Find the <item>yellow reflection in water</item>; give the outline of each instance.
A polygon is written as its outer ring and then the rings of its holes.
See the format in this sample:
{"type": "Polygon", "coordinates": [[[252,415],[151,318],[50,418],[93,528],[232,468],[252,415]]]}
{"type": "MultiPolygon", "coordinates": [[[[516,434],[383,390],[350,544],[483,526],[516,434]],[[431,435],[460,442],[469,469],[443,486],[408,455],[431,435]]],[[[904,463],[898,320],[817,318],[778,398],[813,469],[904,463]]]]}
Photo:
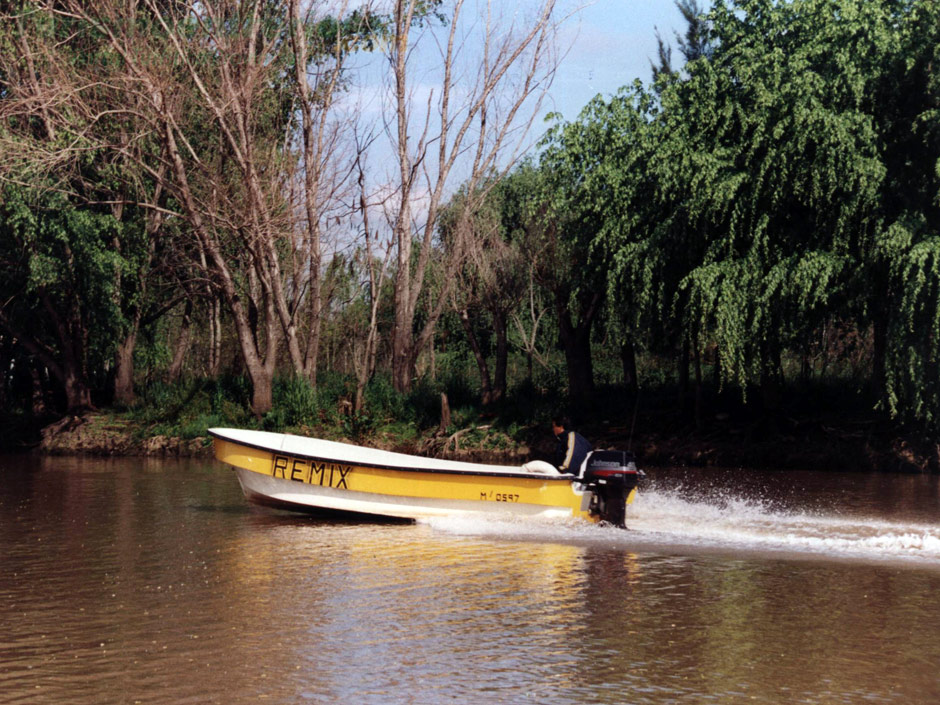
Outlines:
{"type": "MultiPolygon", "coordinates": [[[[399,686],[383,664],[395,663],[434,687],[442,687],[470,661],[488,664],[489,678],[510,675],[516,685],[533,678],[532,689],[543,679],[519,674],[518,662],[528,661],[527,669],[539,670],[541,664],[569,661],[585,616],[585,549],[574,545],[492,541],[436,534],[427,526],[363,525],[288,522],[282,525],[262,521],[231,536],[221,568],[227,595],[224,620],[238,612],[243,628],[231,648],[245,652],[232,658],[256,665],[240,674],[248,688],[264,679],[315,697],[343,697],[337,674],[351,675],[372,693],[393,692],[399,686]],[[266,660],[254,652],[261,644],[270,649],[270,637],[260,640],[260,633],[278,633],[276,661],[266,660]]],[[[638,572],[634,559],[626,574],[638,572]]]]}

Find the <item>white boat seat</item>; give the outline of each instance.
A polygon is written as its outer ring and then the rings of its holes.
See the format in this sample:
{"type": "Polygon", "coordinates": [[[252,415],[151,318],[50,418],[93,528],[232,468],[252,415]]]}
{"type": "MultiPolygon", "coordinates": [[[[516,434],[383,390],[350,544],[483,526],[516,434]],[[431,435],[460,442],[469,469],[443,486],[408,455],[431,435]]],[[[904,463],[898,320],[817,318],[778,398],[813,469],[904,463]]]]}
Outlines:
{"type": "Polygon", "coordinates": [[[533,460],[525,463],[521,466],[523,471],[536,474],[551,475],[558,475],[562,474],[554,465],[542,460],[533,460]]]}

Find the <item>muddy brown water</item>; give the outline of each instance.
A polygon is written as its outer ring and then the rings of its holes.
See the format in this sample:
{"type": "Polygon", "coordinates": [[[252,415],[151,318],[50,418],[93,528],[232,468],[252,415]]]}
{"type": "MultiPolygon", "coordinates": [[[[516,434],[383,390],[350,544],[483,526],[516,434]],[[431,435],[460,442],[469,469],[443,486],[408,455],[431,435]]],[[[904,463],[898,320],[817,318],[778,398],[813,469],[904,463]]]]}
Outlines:
{"type": "Polygon", "coordinates": [[[645,489],[628,514],[629,531],[565,522],[446,519],[413,525],[334,521],[254,510],[246,505],[233,473],[215,462],[2,457],[0,466],[0,703],[468,703],[936,703],[940,701],[940,492],[937,477],[860,474],[651,469],[645,489]]]}

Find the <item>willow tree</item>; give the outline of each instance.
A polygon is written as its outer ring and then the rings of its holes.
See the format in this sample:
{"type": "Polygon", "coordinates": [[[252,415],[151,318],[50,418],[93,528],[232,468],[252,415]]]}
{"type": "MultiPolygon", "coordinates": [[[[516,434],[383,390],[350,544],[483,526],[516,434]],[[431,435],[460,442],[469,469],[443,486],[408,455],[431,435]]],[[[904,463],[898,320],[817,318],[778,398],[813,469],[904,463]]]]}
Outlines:
{"type": "MultiPolygon", "coordinates": [[[[680,193],[684,217],[701,232],[700,259],[679,285],[687,300],[684,317],[686,331],[703,331],[718,344],[723,375],[743,386],[753,382],[772,387],[780,375],[780,353],[799,344],[826,315],[850,316],[857,310],[873,312],[877,300],[890,300],[898,282],[877,261],[878,244],[899,226],[884,219],[892,203],[912,181],[890,179],[890,161],[911,150],[888,138],[892,130],[907,135],[914,124],[887,126],[882,111],[901,94],[887,87],[907,85],[905,66],[915,59],[902,40],[911,31],[911,19],[927,12],[926,5],[829,0],[801,0],[785,3],[746,0],[717,4],[710,16],[714,54],[687,66],[688,80],[674,82],[661,94],[661,138],[656,157],[660,192],[680,193]]],[[[881,329],[875,324],[876,351],[881,329]]]]}
{"type": "MultiPolygon", "coordinates": [[[[711,16],[714,56],[689,64],[687,81],[678,81],[662,93],[663,140],[657,156],[662,163],[675,165],[660,186],[684,193],[683,204],[689,220],[699,225],[706,242],[700,243],[701,258],[679,285],[687,298],[685,329],[694,335],[703,330],[717,342],[723,375],[743,386],[756,382],[769,393],[780,379],[780,353],[809,330],[851,280],[857,244],[871,225],[871,210],[883,172],[878,161],[874,124],[861,102],[869,76],[855,69],[860,57],[885,51],[876,33],[859,32],[861,21],[841,21],[833,3],[823,0],[790,3],[748,2],[717,4],[711,16]]],[[[707,337],[697,334],[699,345],[707,337]]]]}
{"type": "Polygon", "coordinates": [[[867,289],[866,308],[876,335],[876,357],[873,375],[877,391],[891,413],[936,429],[940,424],[940,234],[940,5],[927,1],[885,5],[881,10],[883,31],[890,34],[894,51],[889,55],[870,97],[880,139],[879,146],[885,173],[880,192],[878,227],[866,244],[866,282],[875,282],[878,286],[867,289]]]}
{"type": "MultiPolygon", "coordinates": [[[[709,52],[687,64],[683,74],[661,74],[653,99],[638,90],[631,102],[622,96],[599,102],[583,115],[578,132],[598,134],[608,154],[598,162],[588,158],[583,181],[585,207],[604,210],[595,244],[611,259],[611,298],[635,306],[635,324],[649,332],[657,330],[656,320],[675,323],[660,330],[663,338],[691,344],[699,357],[706,345],[716,345],[722,378],[743,387],[758,385],[770,394],[780,383],[782,353],[802,349],[826,319],[851,321],[873,339],[872,378],[881,400],[895,415],[936,422],[938,321],[938,206],[937,53],[940,9],[935,3],[846,0],[734,0],[717,2],[707,19],[709,52]]],[[[580,146],[568,157],[577,163],[583,150],[580,146]]]]}
{"type": "Polygon", "coordinates": [[[729,370],[766,374],[781,349],[806,336],[826,313],[871,325],[874,351],[872,375],[877,394],[893,412],[929,421],[933,413],[923,397],[936,398],[936,386],[924,364],[936,358],[936,251],[937,217],[935,165],[940,146],[930,120],[937,98],[934,68],[940,14],[935,3],[860,2],[856,0],[808,0],[782,4],[753,2],[717,6],[713,18],[721,46],[710,69],[721,65],[731,88],[717,107],[720,115],[733,111],[732,129],[717,139],[730,158],[719,174],[731,188],[710,188],[709,207],[726,214],[729,244],[745,239],[749,248],[740,255],[702,268],[688,285],[699,296],[699,314],[723,316],[729,370]]]}
{"type": "Polygon", "coordinates": [[[652,322],[646,312],[663,309],[662,302],[669,280],[660,276],[670,268],[661,263],[667,251],[648,247],[654,225],[661,222],[650,213],[649,167],[651,98],[639,87],[625,89],[609,100],[599,96],[587,105],[575,122],[556,125],[549,133],[539,167],[543,181],[544,206],[540,214],[541,232],[531,256],[538,258],[540,281],[551,291],[559,327],[559,337],[566,356],[569,392],[575,402],[586,403],[594,384],[590,338],[607,296],[609,278],[614,277],[624,287],[615,289],[608,302],[611,319],[617,322],[617,341],[628,359],[643,322],[652,322]],[[641,208],[649,217],[637,218],[641,208]]]}

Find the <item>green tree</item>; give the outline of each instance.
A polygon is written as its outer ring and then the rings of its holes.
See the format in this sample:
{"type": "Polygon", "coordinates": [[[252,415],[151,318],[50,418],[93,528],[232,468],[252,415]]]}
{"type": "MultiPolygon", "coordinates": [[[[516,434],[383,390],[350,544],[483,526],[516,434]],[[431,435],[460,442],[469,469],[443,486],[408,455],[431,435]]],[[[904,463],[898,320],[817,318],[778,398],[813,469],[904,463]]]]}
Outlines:
{"type": "Polygon", "coordinates": [[[826,317],[834,316],[872,325],[874,344],[873,379],[893,413],[930,422],[936,385],[929,370],[936,357],[936,263],[937,201],[936,60],[938,9],[932,2],[862,2],[858,0],[718,1],[708,19],[713,52],[687,64],[685,79],[660,84],[658,113],[650,122],[656,144],[648,168],[657,206],[646,212],[634,199],[607,232],[606,245],[615,254],[612,283],[620,297],[648,282],[679,282],[663,299],[681,319],[681,335],[700,351],[709,340],[716,342],[723,377],[740,385],[760,384],[770,401],[781,377],[781,355],[804,344],[826,317]]]}
{"type": "Polygon", "coordinates": [[[872,88],[870,110],[879,132],[879,154],[885,170],[877,205],[877,226],[865,243],[865,311],[875,334],[874,386],[886,407],[895,415],[936,428],[940,425],[940,308],[940,98],[940,6],[932,1],[886,4],[881,13],[884,32],[890,35],[893,49],[872,88]]]}
{"type": "Polygon", "coordinates": [[[589,402],[594,386],[591,344],[593,328],[599,318],[605,300],[607,269],[605,261],[593,244],[605,225],[609,204],[618,196],[612,172],[614,166],[608,152],[620,137],[621,124],[611,113],[616,108],[597,97],[582,112],[578,121],[553,126],[546,139],[540,165],[543,204],[538,215],[536,237],[530,241],[530,254],[538,259],[538,279],[551,293],[558,325],[559,341],[565,355],[569,395],[574,406],[584,406],[589,402]]]}
{"type": "Polygon", "coordinates": [[[10,273],[9,285],[20,288],[3,308],[7,324],[21,331],[18,342],[42,353],[43,362],[66,387],[67,407],[73,411],[90,405],[89,387],[103,387],[107,376],[112,379],[114,399],[126,404],[133,400],[133,349],[144,306],[153,253],[152,240],[159,225],[159,212],[142,208],[159,199],[159,189],[120,152],[152,149],[153,141],[140,134],[133,113],[108,110],[116,101],[116,90],[105,81],[90,81],[81,89],[78,74],[106,76],[114,62],[103,37],[80,31],[73,17],[56,17],[29,3],[11,7],[0,31],[0,73],[3,77],[0,136],[4,152],[0,177],[6,184],[5,226],[20,255],[6,258],[10,273]],[[27,320],[26,311],[45,325],[23,328],[16,320],[27,320]],[[57,338],[55,346],[42,335],[30,336],[28,332],[44,330],[57,338]],[[58,271],[43,259],[63,257],[58,271]],[[87,283],[107,274],[111,282],[87,283]],[[99,295],[103,287],[109,291],[107,302],[99,295]],[[93,365],[87,357],[93,352],[97,360],[93,365]],[[70,102],[79,93],[83,100],[70,102]]]}
{"type": "Polygon", "coordinates": [[[123,320],[116,289],[117,275],[127,264],[113,246],[113,239],[121,237],[122,224],[109,213],[97,213],[87,208],[76,208],[64,196],[8,187],[3,191],[3,204],[0,208],[0,286],[4,303],[0,311],[0,325],[61,384],[68,413],[79,413],[92,407],[92,373],[101,374],[114,354],[114,342],[119,337],[123,320]]]}
{"type": "Polygon", "coordinates": [[[678,287],[689,302],[683,313],[685,335],[702,344],[707,331],[717,342],[723,375],[743,386],[760,383],[770,404],[781,374],[780,354],[813,327],[821,311],[827,310],[851,276],[852,239],[866,231],[866,204],[874,200],[880,175],[872,121],[859,104],[866,78],[853,68],[862,53],[877,57],[884,50],[876,34],[859,35],[857,23],[830,21],[836,14],[832,3],[811,1],[790,3],[748,2],[716,5],[711,18],[716,47],[713,56],[688,65],[689,80],[675,83],[662,94],[663,139],[658,159],[676,166],[661,186],[682,194],[688,235],[698,234],[695,264],[678,287]]]}

